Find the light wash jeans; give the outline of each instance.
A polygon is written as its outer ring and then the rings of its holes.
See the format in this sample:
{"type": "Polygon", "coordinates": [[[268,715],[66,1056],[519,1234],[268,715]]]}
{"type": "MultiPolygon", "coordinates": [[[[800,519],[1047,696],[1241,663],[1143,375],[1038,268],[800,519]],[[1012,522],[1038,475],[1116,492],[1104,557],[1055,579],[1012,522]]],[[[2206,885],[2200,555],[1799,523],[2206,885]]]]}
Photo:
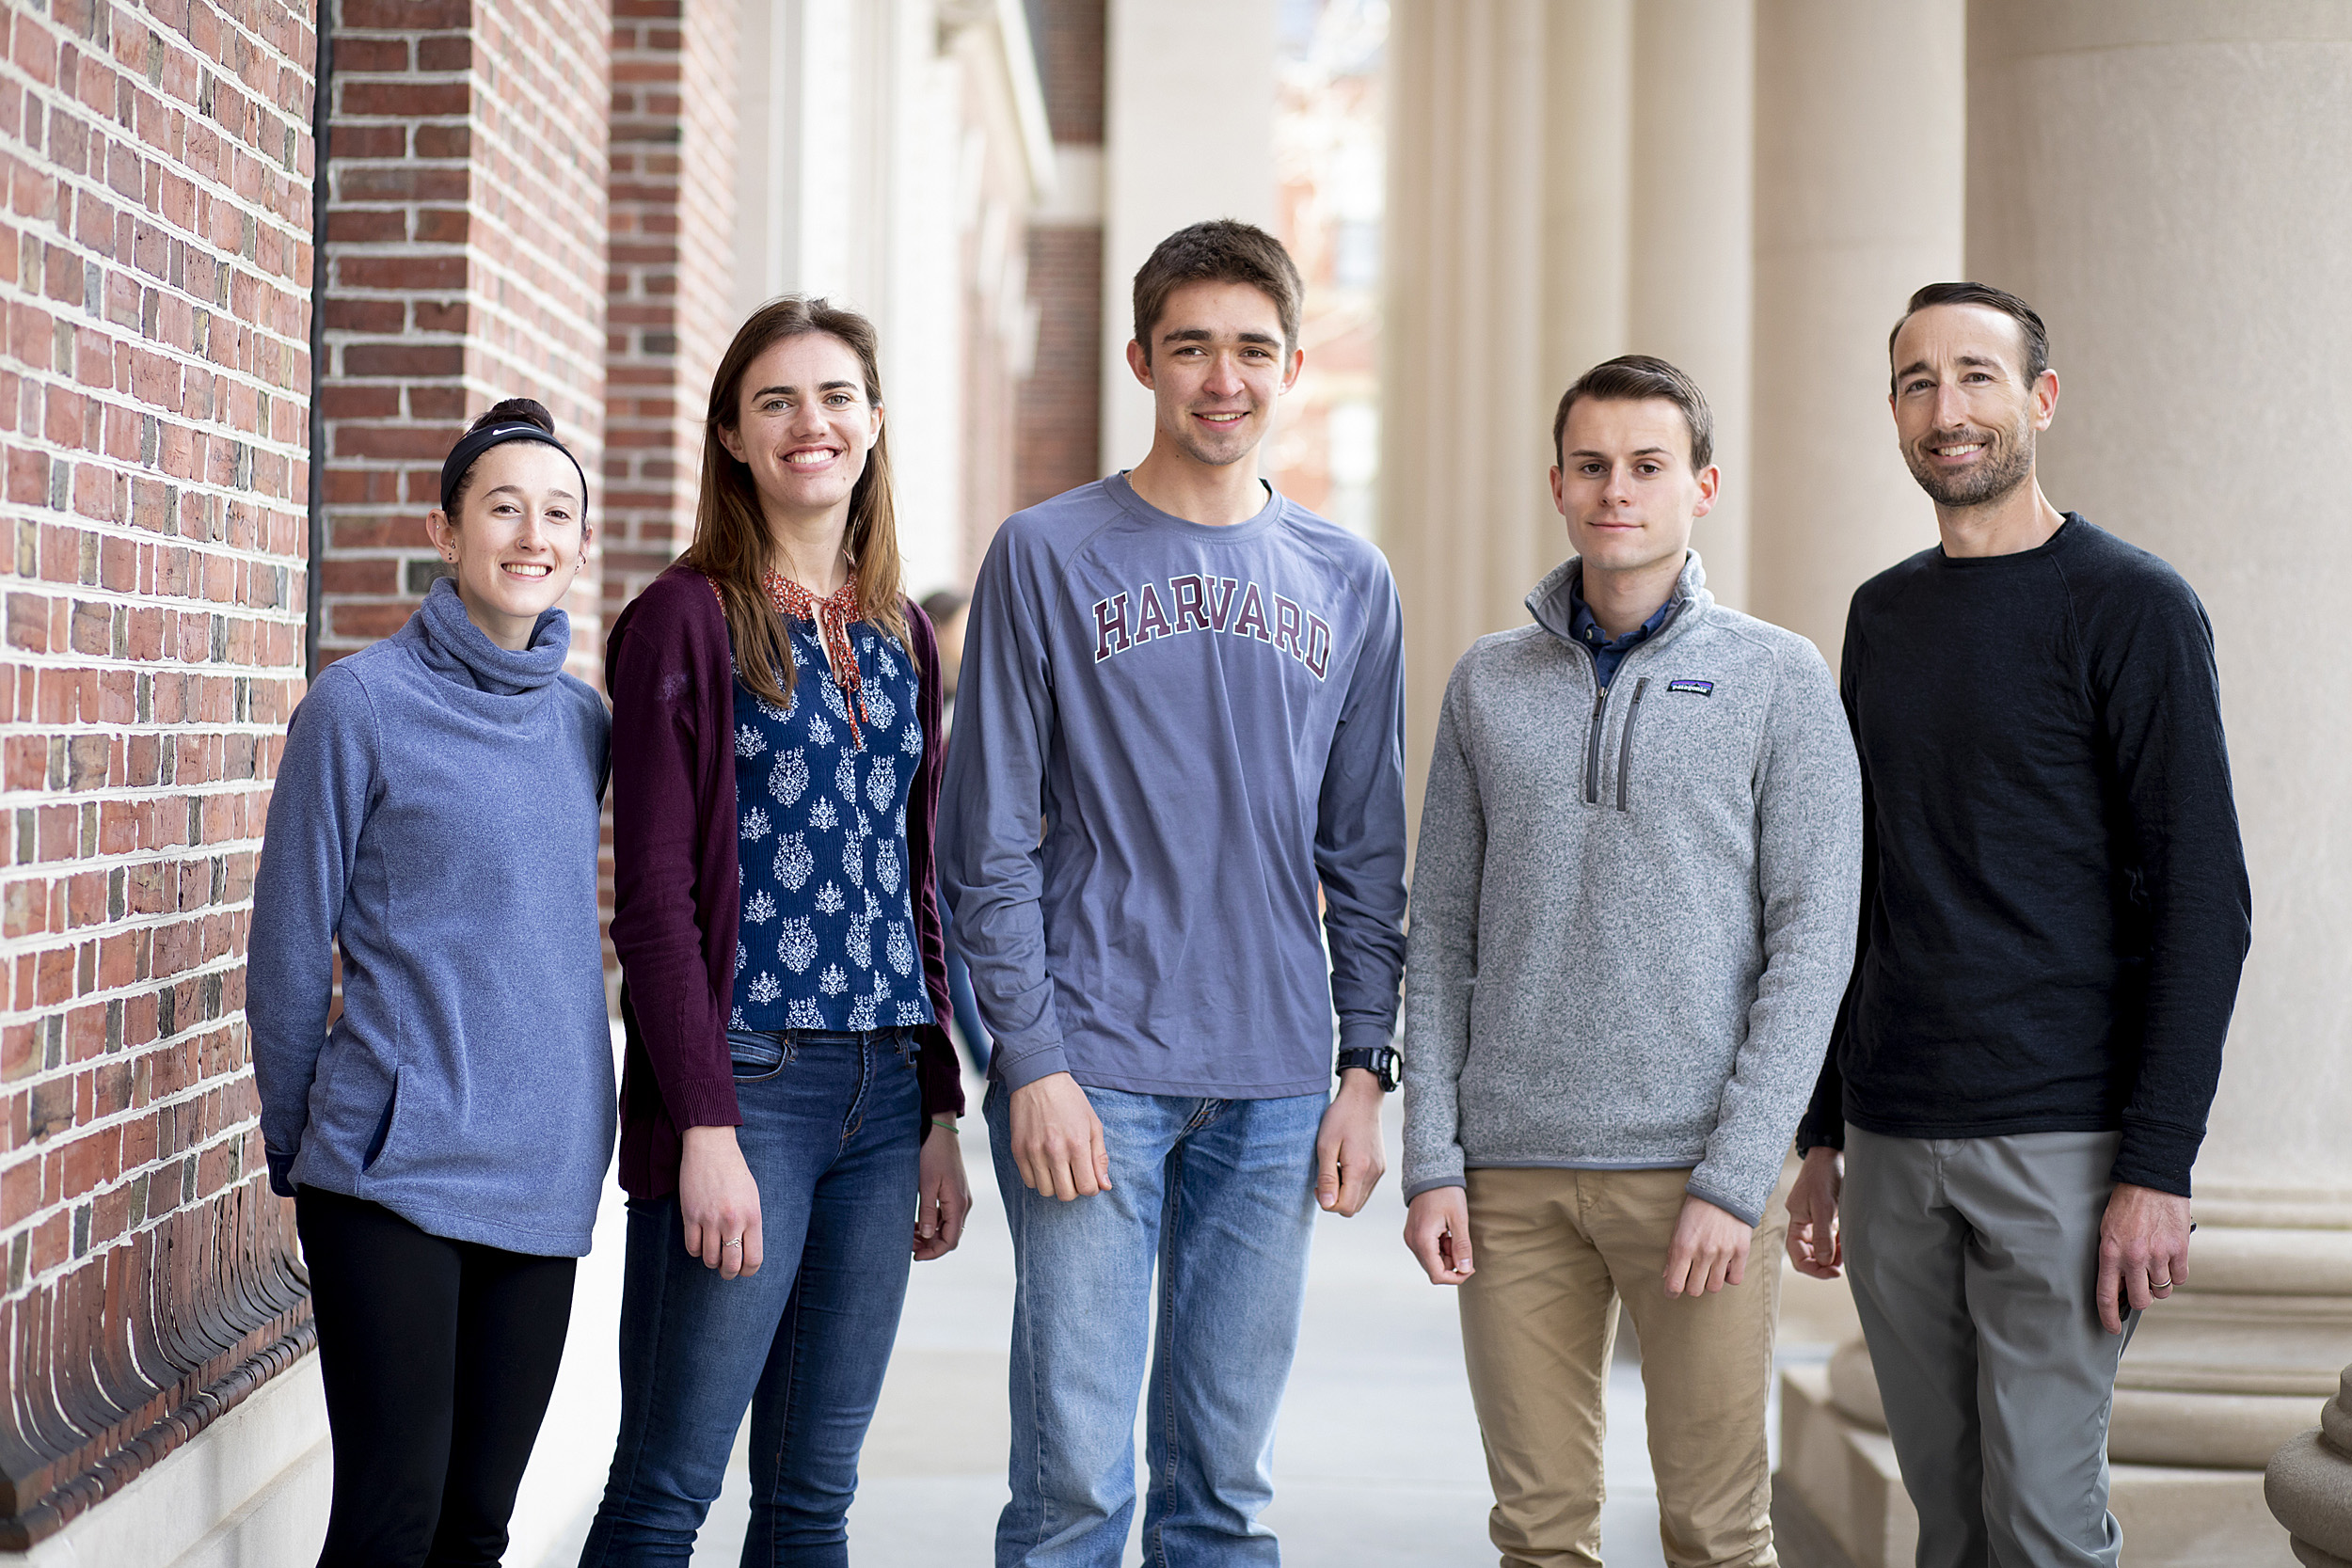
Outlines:
{"type": "Polygon", "coordinates": [[[1296,1348],[1313,1217],[1314,1147],[1326,1095],[1235,1100],[1151,1096],[1088,1087],[1109,1148],[1113,1189],[1066,1203],[1025,1189],[1010,1154],[1009,1094],[993,1085],[984,1107],[1016,1259],[1017,1285],[1010,1357],[1010,1495],[995,1534],[998,1568],[1117,1568],[1134,1512],[1136,1485],[1133,1434],[1148,1350],[1152,1351],[1143,1545],[1147,1564],[1189,1568],[1279,1564],[1279,1544],[1257,1519],[1272,1497],[1270,1464],[1276,1417],[1296,1348]],[[1149,1345],[1155,1260],[1158,1343],[1149,1345]]]}
{"type": "Polygon", "coordinates": [[[840,1568],[849,1561],[845,1517],[855,1490],[858,1456],[881,1389],[903,1303],[911,1259],[922,1119],[912,1035],[893,1030],[869,1033],[729,1034],[740,1112],[738,1141],[759,1189],[765,1258],[758,1273],[728,1281],[684,1250],[677,1197],[630,1201],[620,1337],[622,1421],[607,1488],[580,1559],[581,1568],[685,1562],[723,1475],[747,1405],[751,1410],[752,1515],[741,1561],[766,1568],[840,1568]]]}

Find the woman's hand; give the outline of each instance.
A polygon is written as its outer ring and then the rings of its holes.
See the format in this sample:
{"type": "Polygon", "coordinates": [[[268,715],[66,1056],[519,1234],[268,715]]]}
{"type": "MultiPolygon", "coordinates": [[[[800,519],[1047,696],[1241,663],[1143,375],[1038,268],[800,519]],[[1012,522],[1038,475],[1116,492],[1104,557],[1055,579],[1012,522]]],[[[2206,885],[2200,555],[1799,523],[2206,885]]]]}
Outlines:
{"type": "Polygon", "coordinates": [[[684,1132],[678,1195],[685,1249],[728,1279],[757,1274],[762,1261],[759,1192],[738,1145],[735,1128],[729,1125],[688,1128],[684,1132]]]}
{"type": "Polygon", "coordinates": [[[945,1255],[958,1246],[973,1202],[958,1136],[943,1125],[927,1127],[919,1153],[918,1211],[912,1248],[915,1260],[929,1260],[945,1255]]]}

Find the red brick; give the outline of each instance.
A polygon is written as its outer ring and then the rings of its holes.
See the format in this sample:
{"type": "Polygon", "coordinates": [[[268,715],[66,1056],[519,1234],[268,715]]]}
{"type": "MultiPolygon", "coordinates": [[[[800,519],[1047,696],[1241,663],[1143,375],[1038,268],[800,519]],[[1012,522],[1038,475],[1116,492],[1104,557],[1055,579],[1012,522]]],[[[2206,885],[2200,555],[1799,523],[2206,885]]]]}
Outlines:
{"type": "MultiPolygon", "coordinates": [[[[36,82],[42,119],[25,128],[20,88],[0,82],[1,273],[21,290],[0,320],[0,488],[7,499],[8,647],[25,666],[0,673],[0,714],[31,732],[0,736],[0,769],[26,815],[0,816],[0,862],[54,867],[0,882],[0,934],[13,961],[0,969],[0,1081],[19,1086],[0,1102],[0,1246],[24,1272],[9,1288],[12,1310],[43,1309],[83,1249],[103,1253],[180,1199],[176,1166],[151,1206],[142,1197],[165,1116],[218,1152],[221,1180],[244,1182],[253,1100],[242,1042],[244,907],[213,908],[168,932],[155,929],[186,886],[211,894],[211,864],[183,880],[192,792],[208,791],[196,822],[244,900],[262,823],[252,781],[281,748],[285,687],[298,680],[304,642],[296,621],[309,533],[303,500],[310,369],[310,179],[286,170],[287,131],[307,119],[314,8],[237,5],[227,21],[222,0],[54,0],[48,17],[16,6],[0,13],[8,83],[36,82]],[[163,1073],[171,1101],[154,1117],[121,1117],[153,1085],[151,1055],[123,1055],[158,1036],[157,937],[165,962],[192,972],[176,1032],[202,1025],[209,1057],[163,1073]],[[85,1064],[78,1076],[49,1070],[53,1022],[67,1060],[85,1064]],[[222,999],[213,1018],[199,1017],[199,995],[222,999]]],[[[76,1451],[74,1467],[110,1459],[103,1443],[76,1451]]]]}

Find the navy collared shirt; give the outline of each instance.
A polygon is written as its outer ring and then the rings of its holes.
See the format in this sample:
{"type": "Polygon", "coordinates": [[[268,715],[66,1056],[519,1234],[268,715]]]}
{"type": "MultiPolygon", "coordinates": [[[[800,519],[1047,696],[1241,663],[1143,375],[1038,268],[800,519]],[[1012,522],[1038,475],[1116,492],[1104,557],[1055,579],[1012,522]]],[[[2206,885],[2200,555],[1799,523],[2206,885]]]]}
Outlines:
{"type": "Polygon", "coordinates": [[[1605,690],[1613,682],[1625,655],[1663,627],[1673,605],[1671,594],[1639,627],[1612,641],[1593,615],[1581,591],[1581,574],[1570,581],[1571,628],[1577,640],[1590,650],[1595,657],[1597,685],[1605,690]]]}

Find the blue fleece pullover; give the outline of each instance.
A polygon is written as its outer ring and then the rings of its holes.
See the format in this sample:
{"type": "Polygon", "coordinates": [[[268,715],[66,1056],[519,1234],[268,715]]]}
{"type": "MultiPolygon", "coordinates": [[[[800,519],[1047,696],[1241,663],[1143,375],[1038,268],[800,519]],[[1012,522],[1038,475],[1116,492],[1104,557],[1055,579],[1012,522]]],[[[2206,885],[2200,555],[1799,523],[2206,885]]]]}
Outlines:
{"type": "Polygon", "coordinates": [[[562,672],[570,628],[560,610],[541,617],[528,651],[501,650],[470,622],[450,580],[441,579],[400,632],[324,670],[294,714],[274,790],[254,895],[246,1003],[272,1188],[285,1195],[303,1185],[375,1201],[433,1234],[541,1256],[584,1256],[615,1132],[615,1097],[597,919],[598,811],[608,770],[609,715],[593,689],[562,672]],[[329,1029],[332,943],[342,947],[343,1011],[329,1029]]]}
{"type": "Polygon", "coordinates": [[[1151,507],[1120,474],[1011,516],[997,533],[977,580],[940,816],[941,862],[958,941],[996,1047],[991,1072],[1014,1088],[1061,1069],[1090,1086],[1157,1095],[1265,1099],[1328,1090],[1335,1009],[1343,1046],[1387,1045],[1397,1011],[1405,909],[1401,619],[1394,580],[1375,546],[1275,494],[1257,516],[1227,528],[1196,524],[1151,507]]]}

